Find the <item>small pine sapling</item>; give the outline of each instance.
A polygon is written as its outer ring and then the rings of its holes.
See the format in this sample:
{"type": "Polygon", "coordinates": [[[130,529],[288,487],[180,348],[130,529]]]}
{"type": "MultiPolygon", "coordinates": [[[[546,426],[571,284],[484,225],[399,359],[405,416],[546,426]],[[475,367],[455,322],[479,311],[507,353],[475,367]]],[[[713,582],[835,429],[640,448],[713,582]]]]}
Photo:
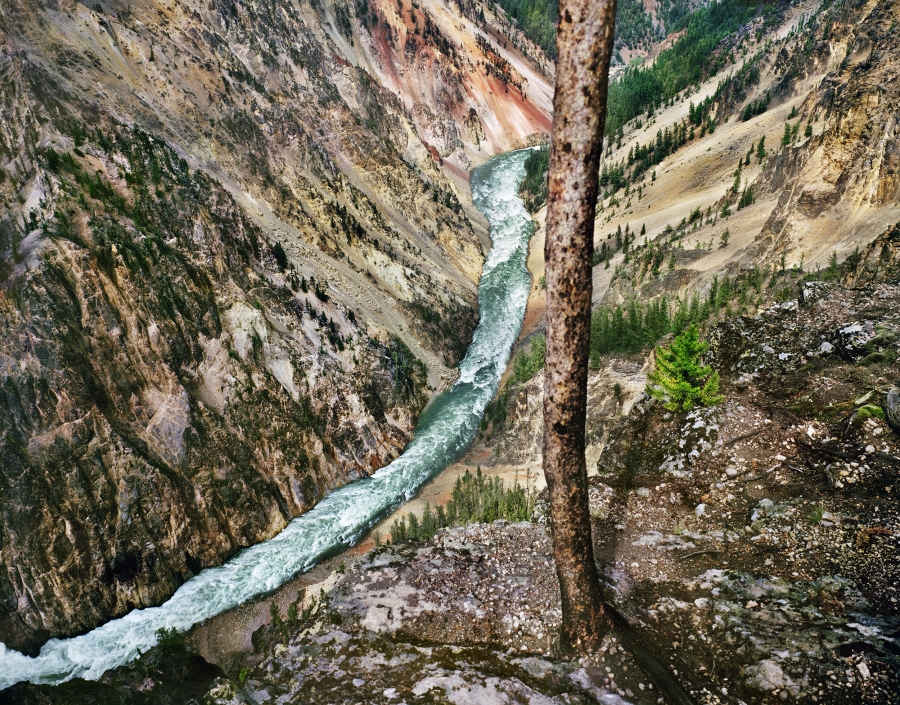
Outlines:
{"type": "Polygon", "coordinates": [[[832,251],[829,259],[829,263],[827,271],[827,278],[830,280],[837,279],[839,272],[839,267],[837,259],[837,255],[836,251],[832,251]]]}
{"type": "Polygon", "coordinates": [[[706,343],[700,341],[698,329],[692,324],[674,339],[669,347],[656,347],[656,369],[648,375],[647,393],[654,398],[665,400],[664,407],[670,411],[688,411],[697,406],[710,406],[718,403],[724,398],[718,394],[719,374],[701,361],[708,347],[706,343]]]}

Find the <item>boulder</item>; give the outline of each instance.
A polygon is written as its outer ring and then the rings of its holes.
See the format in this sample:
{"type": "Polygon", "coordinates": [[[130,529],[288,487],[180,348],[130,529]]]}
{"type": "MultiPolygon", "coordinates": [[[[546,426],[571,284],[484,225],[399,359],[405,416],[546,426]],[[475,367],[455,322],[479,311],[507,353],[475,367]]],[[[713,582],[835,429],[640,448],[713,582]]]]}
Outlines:
{"type": "Polygon", "coordinates": [[[900,389],[893,387],[887,392],[883,406],[887,422],[896,434],[900,434],[900,389]]]}

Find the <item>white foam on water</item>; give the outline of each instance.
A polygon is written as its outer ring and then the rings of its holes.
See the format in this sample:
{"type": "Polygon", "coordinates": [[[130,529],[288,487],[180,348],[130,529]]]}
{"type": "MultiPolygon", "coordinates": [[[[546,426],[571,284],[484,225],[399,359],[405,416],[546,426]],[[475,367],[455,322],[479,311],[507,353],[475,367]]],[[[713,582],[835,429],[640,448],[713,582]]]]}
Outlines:
{"type": "Polygon", "coordinates": [[[79,637],[48,640],[37,657],[28,657],[0,643],[0,690],[22,681],[56,684],[74,678],[97,679],[107,670],[129,662],[157,643],[157,631],[162,628],[183,630],[248,600],[271,591],[325,557],[357,542],[374,524],[403,501],[411,499],[425,483],[464,453],[474,438],[486,406],[495,394],[521,326],[531,283],[526,267],[528,243],[534,225],[517,194],[529,149],[498,156],[472,172],[473,201],[491,223],[492,246],[479,285],[480,321],[464,360],[459,364],[460,376],[455,385],[435,399],[423,413],[412,439],[400,457],[371,476],[336,490],[308,512],[294,520],[276,537],[243,551],[220,567],[205,570],[181,586],[163,605],[134,611],[79,637]]]}

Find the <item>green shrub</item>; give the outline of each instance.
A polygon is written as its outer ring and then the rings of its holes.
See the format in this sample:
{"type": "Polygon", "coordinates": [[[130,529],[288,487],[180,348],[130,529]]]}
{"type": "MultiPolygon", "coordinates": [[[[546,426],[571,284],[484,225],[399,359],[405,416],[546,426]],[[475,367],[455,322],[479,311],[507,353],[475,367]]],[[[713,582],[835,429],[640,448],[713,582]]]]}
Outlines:
{"type": "Polygon", "coordinates": [[[155,632],[158,640],[158,645],[161,649],[169,651],[182,651],[186,650],[186,641],[185,634],[179,631],[173,627],[169,628],[162,627],[155,632]]]}
{"type": "Polygon", "coordinates": [[[513,375],[516,381],[523,383],[529,380],[543,368],[545,360],[546,348],[546,340],[544,335],[540,334],[534,337],[528,351],[523,351],[515,358],[513,375]]]}
{"type": "Polygon", "coordinates": [[[549,166],[549,147],[545,146],[531,152],[525,161],[524,165],[526,173],[519,187],[519,192],[526,200],[527,211],[534,213],[546,202],[548,191],[547,175],[549,166]]]}
{"type": "Polygon", "coordinates": [[[497,519],[506,519],[512,521],[530,521],[534,508],[534,492],[516,482],[508,489],[499,477],[485,478],[479,466],[474,475],[468,470],[456,480],[450,501],[446,505],[433,508],[426,503],[421,520],[413,513],[394,521],[390,530],[392,544],[407,540],[427,541],[440,529],[449,526],[480,522],[489,523],[497,519]]]}
{"type": "Polygon", "coordinates": [[[708,347],[706,343],[700,341],[698,329],[695,325],[690,325],[684,332],[677,335],[669,347],[656,347],[656,369],[648,375],[647,393],[652,397],[665,400],[665,408],[671,411],[688,411],[697,406],[711,406],[721,401],[722,397],[718,395],[719,374],[702,362],[702,357],[708,347]]]}
{"type": "Polygon", "coordinates": [[[821,504],[814,507],[809,516],[809,522],[811,525],[815,525],[819,524],[822,520],[824,515],[824,508],[821,504]]]}

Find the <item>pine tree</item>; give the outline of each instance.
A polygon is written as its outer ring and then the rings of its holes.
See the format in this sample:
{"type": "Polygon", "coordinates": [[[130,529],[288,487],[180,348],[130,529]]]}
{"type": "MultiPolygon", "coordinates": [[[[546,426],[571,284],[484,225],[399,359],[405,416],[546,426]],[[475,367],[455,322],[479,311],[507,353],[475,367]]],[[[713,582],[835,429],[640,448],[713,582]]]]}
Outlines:
{"type": "Polygon", "coordinates": [[[831,280],[836,279],[839,273],[839,267],[837,259],[837,255],[836,251],[832,251],[829,259],[829,263],[828,267],[826,271],[827,279],[831,280]]]}
{"type": "Polygon", "coordinates": [[[785,123],[785,127],[781,142],[782,146],[786,146],[790,144],[791,138],[791,127],[789,123],[785,123]]]}
{"type": "Polygon", "coordinates": [[[719,403],[723,397],[718,394],[719,375],[701,360],[708,347],[706,343],[700,341],[697,326],[692,324],[682,333],[675,338],[670,346],[656,348],[656,369],[648,375],[647,393],[654,398],[666,400],[664,406],[669,411],[690,410],[697,406],[709,406],[719,403]]]}
{"type": "Polygon", "coordinates": [[[765,142],[765,136],[761,137],[761,138],[757,148],[756,155],[760,162],[766,157],[765,142]]]}
{"type": "Polygon", "coordinates": [[[731,192],[735,195],[737,195],[740,189],[741,184],[742,168],[742,163],[739,159],[739,163],[737,169],[734,174],[735,179],[731,188],[731,192]]]}
{"type": "Polygon", "coordinates": [[[553,555],[560,585],[561,623],[557,642],[560,652],[576,650],[584,654],[597,651],[613,622],[606,610],[594,555],[585,458],[585,426],[591,318],[590,295],[590,256],[596,213],[596,191],[587,187],[597,175],[603,142],[610,60],[613,52],[616,2],[597,5],[593,0],[562,0],[558,6],[558,17],[573,21],[560,21],[556,32],[559,56],[568,59],[557,64],[551,163],[545,250],[548,287],[546,309],[547,351],[544,403],[543,466],[547,481],[553,537],[553,555]]]}
{"type": "Polygon", "coordinates": [[[719,285],[718,275],[715,275],[712,282],[710,290],[709,299],[711,305],[715,304],[718,301],[719,285]]]}

